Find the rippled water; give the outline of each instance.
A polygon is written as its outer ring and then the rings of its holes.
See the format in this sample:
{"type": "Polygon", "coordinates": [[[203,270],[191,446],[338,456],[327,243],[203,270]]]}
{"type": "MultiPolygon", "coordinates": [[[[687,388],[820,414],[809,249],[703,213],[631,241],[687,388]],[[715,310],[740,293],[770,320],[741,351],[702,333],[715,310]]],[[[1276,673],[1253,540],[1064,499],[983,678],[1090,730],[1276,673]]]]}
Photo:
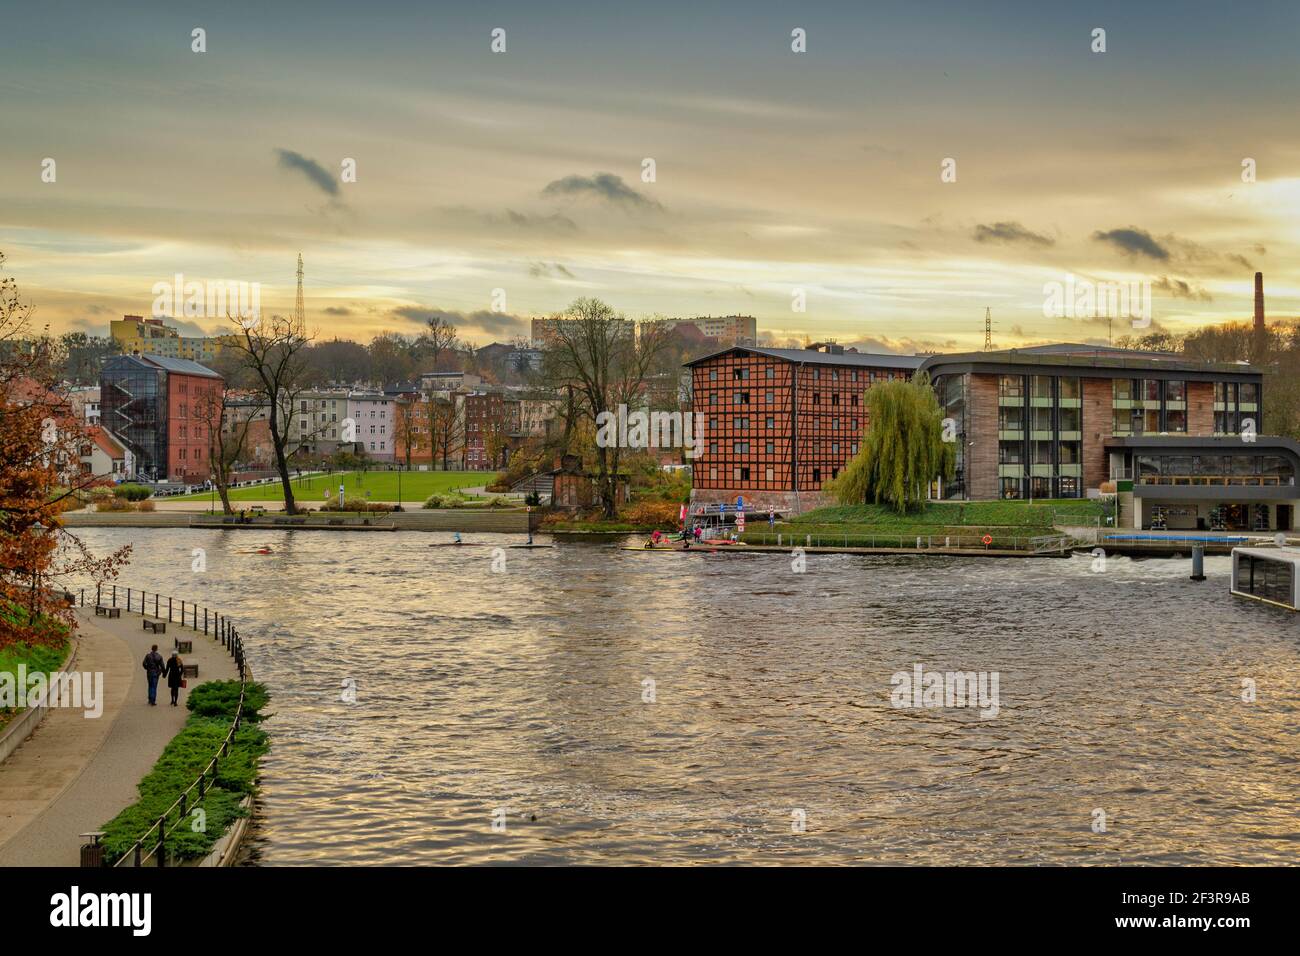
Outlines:
{"type": "Polygon", "coordinates": [[[1092,573],[1092,558],[1017,560],[809,556],[807,573],[795,574],[786,555],[644,554],[605,544],[562,544],[551,550],[506,550],[504,573],[493,572],[493,548],[428,547],[443,535],[87,529],[84,539],[103,549],[134,538],[138,549],[122,582],[201,600],[238,617],[255,671],[275,695],[252,858],[267,864],[751,862],[866,863],[1295,863],[1300,846],[1297,811],[1300,620],[1227,595],[1228,558],[1207,558],[1205,583],[1189,582],[1189,562],[1110,558],[1104,573],[1092,573]],[[918,663],[927,669],[999,672],[1000,712],[993,720],[967,709],[894,709],[889,678],[918,663]],[[194,547],[207,551],[207,573],[189,571],[194,547]],[[1257,681],[1257,702],[1242,703],[1242,678],[1257,681]],[[1106,833],[1092,831],[1098,808],[1106,813],[1106,833]],[[806,814],[806,832],[792,832],[795,811],[806,814]],[[355,681],[356,703],[340,699],[348,680],[355,681]],[[505,811],[506,831],[493,832],[493,814],[505,811]],[[266,543],[275,555],[239,554],[266,543]],[[651,679],[656,702],[642,701],[651,679]]]}

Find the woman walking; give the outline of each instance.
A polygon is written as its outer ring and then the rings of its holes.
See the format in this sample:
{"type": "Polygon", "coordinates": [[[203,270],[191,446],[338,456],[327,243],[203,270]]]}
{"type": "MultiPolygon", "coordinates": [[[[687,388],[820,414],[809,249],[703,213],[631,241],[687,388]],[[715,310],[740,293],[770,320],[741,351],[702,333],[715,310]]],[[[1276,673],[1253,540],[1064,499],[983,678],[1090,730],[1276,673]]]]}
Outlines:
{"type": "Polygon", "coordinates": [[[171,696],[171,706],[177,706],[179,689],[183,686],[183,663],[174,649],[168,658],[163,672],[166,677],[171,696]]]}

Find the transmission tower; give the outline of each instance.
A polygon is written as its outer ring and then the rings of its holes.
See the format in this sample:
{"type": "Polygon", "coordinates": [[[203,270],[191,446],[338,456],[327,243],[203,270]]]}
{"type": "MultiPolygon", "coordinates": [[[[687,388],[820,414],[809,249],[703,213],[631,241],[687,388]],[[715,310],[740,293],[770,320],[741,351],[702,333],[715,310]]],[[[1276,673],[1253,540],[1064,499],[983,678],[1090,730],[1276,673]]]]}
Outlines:
{"type": "Polygon", "coordinates": [[[305,324],[305,310],[304,303],[303,282],[304,274],[302,254],[299,252],[297,266],[297,284],[295,314],[295,323],[300,330],[305,324]]]}
{"type": "Polygon", "coordinates": [[[985,326],[985,333],[984,350],[988,351],[992,350],[991,328],[991,308],[986,307],[985,326]]]}

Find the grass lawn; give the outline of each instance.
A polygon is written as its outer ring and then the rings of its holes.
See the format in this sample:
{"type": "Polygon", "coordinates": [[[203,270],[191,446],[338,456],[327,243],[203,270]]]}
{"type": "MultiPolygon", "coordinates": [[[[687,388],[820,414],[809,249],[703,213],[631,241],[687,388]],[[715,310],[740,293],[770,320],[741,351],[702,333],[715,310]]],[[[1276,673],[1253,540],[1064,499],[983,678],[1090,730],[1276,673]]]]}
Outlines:
{"type": "MultiPolygon", "coordinates": [[[[922,532],[928,529],[987,528],[1030,529],[1049,529],[1058,522],[1094,525],[1111,513],[1111,507],[1099,501],[1083,499],[1037,501],[931,502],[918,511],[901,515],[886,506],[870,504],[819,508],[796,517],[788,523],[793,529],[810,530],[814,527],[842,530],[845,526],[870,528],[882,531],[922,532]]],[[[759,519],[766,523],[764,515],[754,515],[751,522],[757,525],[759,519]]]]}
{"type": "MultiPolygon", "coordinates": [[[[0,674],[8,673],[12,677],[4,682],[16,689],[17,673],[19,665],[25,665],[25,674],[39,673],[48,674],[59,670],[68,654],[68,643],[65,630],[59,625],[60,632],[64,632],[63,639],[55,645],[17,643],[0,648],[0,674]]],[[[7,707],[0,703],[0,729],[4,728],[10,719],[18,713],[18,709],[7,707]]],[[[11,608],[5,608],[0,612],[11,618],[15,611],[11,608]]]]}
{"type": "MultiPolygon", "coordinates": [[[[348,498],[369,496],[372,501],[398,501],[398,471],[353,472],[304,477],[293,481],[295,499],[304,504],[322,502],[327,490],[336,500],[340,483],[344,484],[348,498]]],[[[421,503],[431,495],[466,487],[481,487],[495,480],[496,473],[489,471],[405,471],[401,473],[401,502],[421,503]]],[[[247,501],[283,501],[282,485],[277,482],[232,490],[230,494],[232,502],[247,501]]],[[[164,501],[187,500],[212,500],[212,492],[158,499],[164,501]]]]}

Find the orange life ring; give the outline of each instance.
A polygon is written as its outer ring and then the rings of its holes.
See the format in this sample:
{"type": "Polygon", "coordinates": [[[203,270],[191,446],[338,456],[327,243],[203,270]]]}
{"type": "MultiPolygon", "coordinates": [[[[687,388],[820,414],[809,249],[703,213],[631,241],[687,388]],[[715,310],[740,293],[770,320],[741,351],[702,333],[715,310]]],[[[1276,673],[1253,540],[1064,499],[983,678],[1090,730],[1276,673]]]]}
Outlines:
{"type": "Polygon", "coordinates": [[[987,547],[993,542],[993,538],[989,534],[985,534],[981,539],[983,544],[987,547]]]}

